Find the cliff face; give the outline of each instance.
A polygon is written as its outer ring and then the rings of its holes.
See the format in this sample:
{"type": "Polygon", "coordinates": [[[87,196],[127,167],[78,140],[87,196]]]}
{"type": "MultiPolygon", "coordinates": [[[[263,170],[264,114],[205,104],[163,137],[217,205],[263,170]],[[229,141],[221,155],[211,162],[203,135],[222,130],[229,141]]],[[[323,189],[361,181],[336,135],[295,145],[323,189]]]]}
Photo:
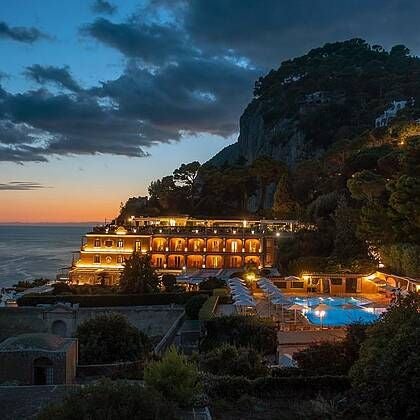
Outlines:
{"type": "Polygon", "coordinates": [[[289,166],[293,166],[299,161],[313,156],[314,152],[306,138],[305,133],[300,129],[296,120],[289,118],[280,118],[272,124],[266,124],[264,121],[264,103],[260,100],[256,99],[247,107],[240,121],[240,134],[238,140],[239,155],[243,156],[250,164],[257,158],[261,156],[268,156],[285,163],[289,166]]]}
{"type": "Polygon", "coordinates": [[[263,120],[269,106],[263,99],[254,99],[246,108],[240,119],[240,132],[237,143],[226,147],[211,159],[208,163],[214,165],[219,166],[225,163],[233,164],[240,158],[244,158],[248,164],[252,163],[257,157],[266,156],[285,163],[292,168],[297,162],[310,158],[315,157],[322,153],[323,149],[314,147],[300,126],[297,118],[291,118],[281,117],[272,123],[268,124],[263,120]]]}

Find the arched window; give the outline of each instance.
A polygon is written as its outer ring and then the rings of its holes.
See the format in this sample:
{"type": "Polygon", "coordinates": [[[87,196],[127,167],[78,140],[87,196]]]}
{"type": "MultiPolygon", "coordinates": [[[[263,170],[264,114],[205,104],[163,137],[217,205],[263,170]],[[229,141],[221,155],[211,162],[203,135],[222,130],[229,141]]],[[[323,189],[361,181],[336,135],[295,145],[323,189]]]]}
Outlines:
{"type": "Polygon", "coordinates": [[[52,324],[51,328],[52,334],[54,334],[62,337],[66,337],[67,329],[66,323],[64,321],[60,320],[55,320],[52,324]]]}

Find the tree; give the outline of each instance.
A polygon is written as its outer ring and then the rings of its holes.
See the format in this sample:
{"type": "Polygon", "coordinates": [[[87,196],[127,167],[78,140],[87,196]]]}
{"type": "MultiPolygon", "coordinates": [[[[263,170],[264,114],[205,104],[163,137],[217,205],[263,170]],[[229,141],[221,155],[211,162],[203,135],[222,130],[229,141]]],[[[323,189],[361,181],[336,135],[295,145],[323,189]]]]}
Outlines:
{"type": "Polygon", "coordinates": [[[389,205],[397,212],[413,225],[420,229],[420,177],[414,177],[403,175],[394,182],[390,183],[389,187],[390,191],[389,205]]]}
{"type": "Polygon", "coordinates": [[[123,262],[124,267],[120,279],[120,288],[123,293],[132,293],[141,294],[155,292],[158,290],[158,277],[154,268],[151,264],[151,257],[147,254],[141,254],[135,251],[134,251],[130,258],[123,262]]]}
{"type": "Polygon", "coordinates": [[[173,404],[167,402],[163,396],[154,390],[141,385],[120,381],[103,380],[98,383],[90,385],[86,385],[75,392],[68,394],[61,403],[53,404],[48,406],[41,411],[37,418],[40,420],[54,420],[58,419],[65,420],[85,419],[94,420],[120,420],[124,419],[143,420],[149,420],[164,419],[171,420],[176,418],[173,404]]]}
{"type": "Polygon", "coordinates": [[[262,210],[264,208],[266,196],[266,192],[268,185],[275,182],[279,179],[281,175],[285,174],[287,170],[286,166],[282,163],[276,161],[269,157],[263,156],[256,159],[252,164],[250,168],[251,173],[259,180],[260,194],[260,200],[258,210],[262,210]]]}
{"type": "Polygon", "coordinates": [[[261,318],[248,316],[225,316],[212,319],[206,322],[206,334],[201,344],[201,351],[208,351],[218,347],[222,344],[227,343],[239,347],[251,347],[263,354],[275,354],[277,346],[277,333],[273,322],[261,318]]]}
{"type": "Polygon", "coordinates": [[[168,292],[173,291],[176,287],[176,276],[172,274],[163,274],[162,277],[162,283],[164,287],[166,292],[168,292]]]}
{"type": "Polygon", "coordinates": [[[378,198],[385,192],[385,187],[386,183],[383,177],[372,172],[367,170],[365,170],[356,173],[348,180],[347,184],[348,188],[355,199],[362,200],[366,199],[373,202],[373,199],[378,198]]]}
{"type": "Polygon", "coordinates": [[[380,252],[382,263],[391,271],[396,274],[411,276],[416,278],[420,273],[420,261],[419,257],[420,253],[420,246],[415,244],[405,243],[394,243],[389,245],[385,245],[380,248],[380,252]]]}
{"type": "Polygon", "coordinates": [[[366,337],[366,332],[367,326],[359,323],[354,323],[347,327],[345,338],[340,342],[323,342],[311,345],[306,349],[294,354],[294,359],[298,362],[298,367],[313,375],[347,375],[350,369],[358,359],[361,346],[366,337]]]}
{"type": "Polygon", "coordinates": [[[275,216],[281,219],[296,218],[297,209],[299,208],[298,204],[293,198],[290,189],[289,181],[287,175],[282,175],[279,180],[277,184],[276,190],[274,196],[273,211],[275,216]]]}
{"type": "Polygon", "coordinates": [[[179,184],[188,188],[190,194],[192,194],[195,186],[195,183],[197,179],[199,171],[201,164],[197,161],[186,164],[182,164],[179,168],[174,170],[173,174],[173,178],[175,182],[179,184]]]}
{"type": "Polygon", "coordinates": [[[402,299],[388,309],[380,319],[367,330],[367,338],[362,344],[360,351],[360,357],[350,371],[350,376],[354,390],[355,401],[366,417],[377,418],[392,418],[413,419],[417,418],[420,411],[420,400],[414,396],[420,395],[420,354],[418,344],[420,340],[420,295],[413,293],[402,299]]]}
{"type": "Polygon", "coordinates": [[[204,303],[208,298],[208,296],[203,294],[204,295],[200,295],[194,296],[188,299],[185,306],[185,312],[189,319],[197,320],[199,317],[199,312],[204,303]]]}
{"type": "Polygon", "coordinates": [[[261,376],[265,376],[268,372],[267,366],[264,363],[261,354],[252,348],[238,348],[229,344],[222,344],[221,346],[206,353],[202,353],[200,356],[200,369],[215,375],[222,375],[244,376],[251,379],[261,376]]]}
{"type": "Polygon", "coordinates": [[[199,289],[202,290],[212,290],[226,287],[226,282],[216,277],[209,277],[209,278],[199,284],[199,289]]]}
{"type": "Polygon", "coordinates": [[[188,361],[185,356],[177,352],[176,347],[171,347],[164,355],[160,361],[152,362],[145,366],[144,378],[145,384],[165,396],[169,401],[173,401],[181,406],[189,406],[193,400],[201,391],[201,384],[199,380],[199,373],[197,367],[194,363],[188,361]]]}
{"type": "Polygon", "coordinates": [[[151,350],[151,344],[149,338],[142,332],[130,324],[124,316],[116,313],[110,313],[101,315],[83,322],[79,326],[77,330],[76,335],[79,341],[80,357],[81,364],[90,364],[111,363],[121,361],[132,361],[146,358],[151,350]]]}
{"type": "Polygon", "coordinates": [[[351,261],[356,256],[363,256],[367,257],[367,250],[365,244],[356,235],[356,229],[358,221],[358,212],[348,206],[345,197],[341,197],[338,202],[338,205],[334,213],[333,219],[336,227],[336,231],[333,255],[343,262],[351,261]]]}

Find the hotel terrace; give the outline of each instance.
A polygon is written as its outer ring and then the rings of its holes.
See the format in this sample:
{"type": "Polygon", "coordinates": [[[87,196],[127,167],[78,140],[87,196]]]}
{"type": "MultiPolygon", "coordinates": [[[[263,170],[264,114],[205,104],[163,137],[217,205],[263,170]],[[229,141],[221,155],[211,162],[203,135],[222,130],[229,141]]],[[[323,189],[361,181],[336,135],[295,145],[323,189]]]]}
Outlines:
{"type": "Polygon", "coordinates": [[[280,236],[288,235],[304,227],[296,221],[278,220],[237,220],[197,219],[186,217],[131,217],[125,226],[108,225],[96,227],[85,235],[78,258],[74,258],[70,274],[70,281],[75,284],[93,284],[101,282],[110,285],[118,283],[124,260],[128,258],[135,251],[150,255],[153,265],[161,272],[179,273],[203,269],[226,269],[241,268],[248,264],[254,264],[260,268],[276,267],[277,243],[280,236]]]}

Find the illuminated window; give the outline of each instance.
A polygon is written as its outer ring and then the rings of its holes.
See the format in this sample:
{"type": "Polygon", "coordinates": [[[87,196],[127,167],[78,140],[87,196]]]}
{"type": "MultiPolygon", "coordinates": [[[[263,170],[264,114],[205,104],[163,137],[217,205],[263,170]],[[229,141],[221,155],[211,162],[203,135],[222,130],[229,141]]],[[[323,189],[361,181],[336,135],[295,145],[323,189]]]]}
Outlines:
{"type": "Polygon", "coordinates": [[[94,247],[99,247],[101,246],[101,242],[100,239],[95,239],[94,243],[94,247]]]}
{"type": "Polygon", "coordinates": [[[117,257],[117,263],[120,264],[123,262],[123,256],[119,255],[117,257]]]}
{"type": "Polygon", "coordinates": [[[179,256],[175,256],[174,259],[175,263],[175,267],[179,268],[181,265],[181,257],[179,256]]]}
{"type": "Polygon", "coordinates": [[[124,241],[121,239],[120,238],[117,242],[117,247],[119,248],[123,248],[124,246],[124,241]]]}
{"type": "Polygon", "coordinates": [[[176,246],[175,250],[178,251],[182,251],[182,240],[178,240],[176,244],[176,246]]]}
{"type": "Polygon", "coordinates": [[[155,261],[156,261],[156,266],[158,267],[162,267],[163,265],[163,258],[161,257],[157,257],[155,261]]]}
{"type": "Polygon", "coordinates": [[[212,244],[212,250],[218,252],[219,250],[219,241],[213,241],[212,244]]]}
{"type": "Polygon", "coordinates": [[[232,241],[231,244],[231,252],[237,252],[238,248],[238,245],[237,241],[232,241]]]}
{"type": "Polygon", "coordinates": [[[97,264],[99,264],[101,261],[100,255],[94,255],[94,260],[93,262],[97,264]]]}

